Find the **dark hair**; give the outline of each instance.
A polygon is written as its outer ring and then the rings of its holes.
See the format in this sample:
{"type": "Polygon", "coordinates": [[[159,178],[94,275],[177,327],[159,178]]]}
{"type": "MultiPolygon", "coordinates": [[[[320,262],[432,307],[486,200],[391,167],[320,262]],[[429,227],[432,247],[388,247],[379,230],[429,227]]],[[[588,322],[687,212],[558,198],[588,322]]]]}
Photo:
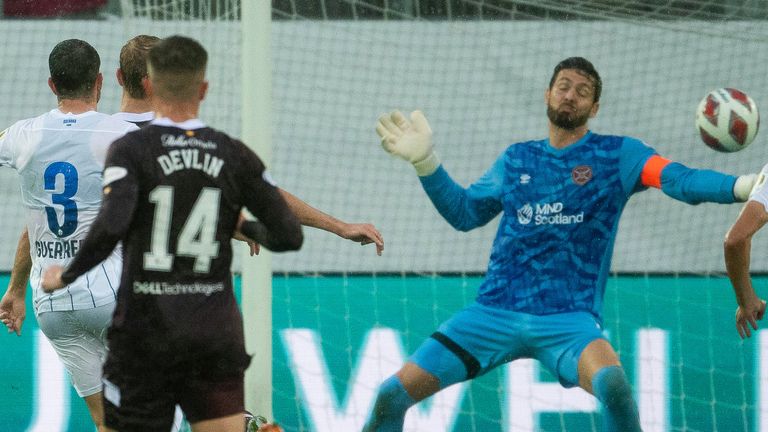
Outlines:
{"type": "Polygon", "coordinates": [[[150,49],[148,60],[149,72],[158,96],[168,99],[175,100],[187,99],[196,95],[197,89],[196,84],[203,80],[207,63],[207,52],[199,42],[190,38],[176,35],[162,39],[150,49]]]}
{"type": "Polygon", "coordinates": [[[138,35],[127,42],[120,51],[119,66],[122,73],[124,89],[131,98],[138,99],[144,99],[146,96],[142,83],[142,79],[147,75],[147,55],[151,47],[155,45],[160,39],[156,36],[142,35],[138,35]]]}
{"type": "Polygon", "coordinates": [[[600,76],[592,63],[583,57],[570,57],[558,63],[555,67],[548,87],[551,89],[559,72],[565,69],[573,69],[590,78],[594,86],[594,102],[598,102],[600,98],[602,89],[602,82],[600,76]]]}
{"type": "Polygon", "coordinates": [[[75,99],[89,96],[99,73],[100,63],[100,58],[96,50],[85,41],[77,39],[69,39],[58,43],[49,54],[49,67],[50,75],[60,98],[75,99]]]}

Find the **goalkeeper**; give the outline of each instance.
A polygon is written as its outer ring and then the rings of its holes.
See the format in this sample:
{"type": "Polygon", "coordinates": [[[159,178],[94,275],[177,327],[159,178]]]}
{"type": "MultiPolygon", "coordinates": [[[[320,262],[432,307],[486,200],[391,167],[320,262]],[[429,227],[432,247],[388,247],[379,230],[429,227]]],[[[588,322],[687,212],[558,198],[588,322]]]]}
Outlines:
{"type": "Polygon", "coordinates": [[[466,231],[484,225],[502,213],[485,278],[480,286],[476,301],[447,320],[424,342],[397,373],[383,382],[365,431],[402,431],[407,408],[448,386],[480,376],[505,363],[522,358],[538,359],[565,387],[579,386],[596,397],[603,405],[603,431],[640,431],[638,412],[629,383],[617,355],[603,333],[601,313],[606,282],[620,215],[631,195],[651,187],[660,189],[668,196],[693,205],[702,202],[730,203],[747,200],[755,175],[737,177],[709,170],[696,170],[664,158],[642,142],[631,137],[600,135],[588,130],[588,120],[598,113],[602,82],[594,66],[584,58],[572,57],[557,64],[545,93],[546,110],[549,121],[548,138],[510,145],[481,178],[466,189],[454,182],[433,151],[429,124],[421,112],[413,112],[409,119],[397,111],[380,117],[376,130],[385,150],[412,163],[429,198],[442,216],[457,230],[466,231]]]}

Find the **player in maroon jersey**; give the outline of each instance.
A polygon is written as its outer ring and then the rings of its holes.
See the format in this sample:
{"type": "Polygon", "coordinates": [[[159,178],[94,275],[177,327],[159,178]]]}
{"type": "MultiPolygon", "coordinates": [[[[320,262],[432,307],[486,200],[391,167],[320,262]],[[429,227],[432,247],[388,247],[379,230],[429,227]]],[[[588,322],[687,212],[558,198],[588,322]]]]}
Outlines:
{"type": "Polygon", "coordinates": [[[149,79],[145,82],[157,116],[149,125],[116,141],[109,150],[104,176],[104,197],[101,210],[75,260],[67,269],[52,267],[45,271],[43,287],[56,290],[99,262],[122,240],[124,247],[124,263],[117,307],[109,335],[110,351],[104,369],[105,423],[109,428],[122,431],[169,431],[176,403],[182,407],[195,432],[241,432],[243,425],[243,374],[250,360],[244,349],[242,321],[233,293],[230,269],[232,254],[230,240],[237,229],[256,243],[274,251],[297,250],[303,241],[299,222],[272,181],[260,159],[241,142],[211,128],[196,117],[208,87],[204,77],[208,54],[200,44],[187,37],[171,36],[156,44],[149,53],[149,79]],[[238,217],[243,206],[259,219],[243,223],[238,217]]]}

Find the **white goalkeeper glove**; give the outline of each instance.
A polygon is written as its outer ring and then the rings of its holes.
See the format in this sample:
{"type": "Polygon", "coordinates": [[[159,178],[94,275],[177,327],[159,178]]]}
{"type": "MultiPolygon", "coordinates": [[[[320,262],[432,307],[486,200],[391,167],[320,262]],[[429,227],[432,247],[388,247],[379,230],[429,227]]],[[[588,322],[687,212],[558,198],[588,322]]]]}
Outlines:
{"type": "Polygon", "coordinates": [[[754,186],[757,180],[758,175],[753,173],[749,174],[738,176],[734,185],[733,190],[734,197],[737,202],[743,202],[747,201],[754,186]]]}
{"type": "Polygon", "coordinates": [[[428,176],[435,172],[440,164],[440,160],[434,152],[431,140],[432,132],[427,120],[421,111],[412,111],[410,120],[399,111],[394,112],[380,116],[375,130],[381,138],[381,145],[388,153],[401,158],[411,163],[419,176],[428,176]]]}

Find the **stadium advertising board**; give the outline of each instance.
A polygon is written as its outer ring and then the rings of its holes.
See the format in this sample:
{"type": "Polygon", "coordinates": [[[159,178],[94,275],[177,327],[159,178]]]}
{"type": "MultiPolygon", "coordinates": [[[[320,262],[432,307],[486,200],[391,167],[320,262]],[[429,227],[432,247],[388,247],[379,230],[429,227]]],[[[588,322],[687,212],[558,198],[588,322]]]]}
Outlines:
{"type": "MultiPolygon", "coordinates": [[[[439,323],[472,299],[479,277],[320,276],[316,277],[279,276],[274,279],[273,397],[275,417],[287,431],[316,431],[359,430],[372,405],[378,383],[394,371],[439,323]]],[[[690,430],[735,430],[768,431],[768,407],[768,332],[761,332],[742,343],[733,325],[734,300],[727,279],[698,277],[621,277],[610,278],[605,309],[606,329],[632,381],[645,431],[690,430]]],[[[534,361],[522,360],[507,365],[469,383],[453,386],[408,413],[405,430],[453,431],[466,430],[499,431],[599,431],[599,404],[580,389],[564,389],[534,361]]],[[[5,431],[91,431],[86,407],[70,387],[65,372],[39,330],[30,309],[22,337],[2,335],[0,414],[5,431]]]]}

